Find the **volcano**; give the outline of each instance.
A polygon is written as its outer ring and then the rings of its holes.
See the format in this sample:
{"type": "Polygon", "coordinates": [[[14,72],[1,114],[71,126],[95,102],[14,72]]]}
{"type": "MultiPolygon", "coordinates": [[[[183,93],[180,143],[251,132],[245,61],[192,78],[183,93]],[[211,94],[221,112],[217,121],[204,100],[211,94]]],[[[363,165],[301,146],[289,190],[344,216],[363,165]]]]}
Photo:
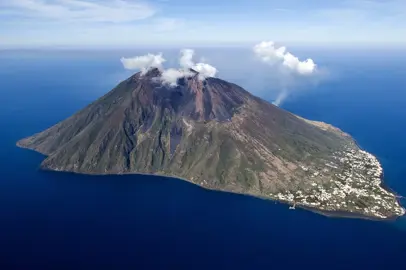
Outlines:
{"type": "Polygon", "coordinates": [[[48,156],[41,164],[41,169],[89,174],[152,174],[180,178],[206,188],[245,194],[272,199],[330,214],[344,213],[358,216],[376,218],[388,218],[403,215],[405,211],[399,204],[394,194],[381,187],[382,169],[377,159],[372,155],[360,149],[351,136],[328,124],[304,119],[256,97],[237,85],[217,78],[203,78],[194,70],[190,76],[180,78],[176,86],[164,85],[160,79],[161,71],[155,68],[145,73],[137,73],[122,82],[105,95],[67,119],[44,131],[19,141],[18,146],[34,150],[48,156]]]}

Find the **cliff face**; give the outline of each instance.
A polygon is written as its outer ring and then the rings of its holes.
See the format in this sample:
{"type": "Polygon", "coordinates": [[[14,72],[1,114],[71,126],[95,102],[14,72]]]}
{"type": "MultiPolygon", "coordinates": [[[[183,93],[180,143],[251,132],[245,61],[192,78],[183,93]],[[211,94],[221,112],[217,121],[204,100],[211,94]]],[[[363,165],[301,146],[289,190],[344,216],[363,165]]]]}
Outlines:
{"type": "MultiPolygon", "coordinates": [[[[124,81],[107,94],[67,119],[44,131],[18,142],[19,146],[35,150],[48,156],[40,166],[45,169],[95,174],[147,173],[179,177],[208,188],[262,196],[300,204],[297,192],[306,195],[317,187],[330,188],[337,179],[336,175],[344,170],[345,165],[339,159],[349,151],[360,152],[350,136],[333,127],[303,119],[255,97],[237,85],[215,78],[200,80],[198,74],[192,77],[180,79],[177,87],[173,88],[162,85],[158,78],[161,74],[156,68],[143,75],[138,73],[124,81]]],[[[311,199],[309,194],[303,205],[321,209],[324,204],[312,205],[322,199],[311,199]]],[[[397,215],[389,207],[380,214],[387,216],[397,215]]],[[[329,210],[348,211],[348,206],[341,205],[329,210]]],[[[374,204],[365,199],[358,199],[368,207],[374,204]]],[[[397,200],[392,196],[390,206],[397,206],[397,200]]],[[[364,213],[353,206],[349,208],[356,213],[364,213]]]]}

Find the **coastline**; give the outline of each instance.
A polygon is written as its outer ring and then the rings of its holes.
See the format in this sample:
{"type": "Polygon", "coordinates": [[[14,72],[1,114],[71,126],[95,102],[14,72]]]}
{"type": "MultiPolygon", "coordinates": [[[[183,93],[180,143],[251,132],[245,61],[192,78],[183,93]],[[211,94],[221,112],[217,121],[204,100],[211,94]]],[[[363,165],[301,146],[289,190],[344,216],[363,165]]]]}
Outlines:
{"type": "Polygon", "coordinates": [[[325,216],[331,218],[341,218],[360,219],[372,221],[388,221],[388,222],[397,220],[400,216],[395,216],[383,218],[379,218],[365,215],[358,214],[350,212],[340,211],[333,211],[321,210],[314,208],[312,208],[296,204],[296,207],[309,211],[325,216]]]}
{"type": "MultiPolygon", "coordinates": [[[[402,205],[400,202],[399,197],[404,198],[403,196],[391,188],[384,180],[384,171],[383,169],[380,178],[380,187],[389,192],[394,194],[397,198],[398,199],[398,203],[402,206],[402,205]]],[[[359,149],[368,153],[374,156],[379,162],[380,164],[379,158],[375,155],[367,151],[363,148],[360,145],[357,141],[358,140],[354,139],[351,135],[351,137],[355,144],[359,149]]],[[[381,163],[380,165],[382,166],[381,163]]]]}
{"type": "MultiPolygon", "coordinates": [[[[403,206],[400,202],[399,198],[404,198],[404,196],[403,196],[391,188],[384,180],[384,171],[383,169],[380,177],[380,181],[381,179],[379,186],[383,189],[389,192],[394,194],[397,198],[399,205],[403,206]]],[[[366,152],[370,154],[376,158],[382,167],[380,160],[379,162],[379,158],[375,155],[369,152],[362,147],[354,137],[349,134],[355,145],[361,150],[366,152]]],[[[405,207],[404,209],[406,209],[405,207]]]]}
{"type": "MultiPolygon", "coordinates": [[[[100,173],[82,172],[62,170],[53,169],[48,167],[44,167],[40,165],[38,169],[44,171],[62,173],[67,173],[72,174],[94,176],[106,176],[133,175],[156,176],[177,180],[181,180],[189,183],[206,190],[213,191],[235,194],[252,197],[265,200],[272,201],[283,204],[287,206],[294,206],[302,209],[308,211],[331,218],[346,218],[361,219],[373,221],[394,221],[401,216],[396,216],[381,218],[349,212],[341,211],[329,211],[316,208],[310,207],[303,205],[297,203],[293,204],[292,203],[259,194],[245,193],[241,192],[222,189],[215,188],[211,188],[195,182],[191,180],[177,176],[160,173],[127,172],[123,173],[100,173]]],[[[25,149],[36,152],[42,155],[46,158],[48,155],[34,149],[21,145],[19,140],[16,144],[16,146],[22,149],[25,149]]],[[[392,191],[388,186],[384,184],[383,179],[383,173],[382,171],[380,186],[384,189],[392,193],[396,196],[398,196],[396,192],[392,191]]],[[[403,207],[400,201],[397,197],[398,204],[403,207]]],[[[357,143],[357,147],[359,147],[357,143]]]]}

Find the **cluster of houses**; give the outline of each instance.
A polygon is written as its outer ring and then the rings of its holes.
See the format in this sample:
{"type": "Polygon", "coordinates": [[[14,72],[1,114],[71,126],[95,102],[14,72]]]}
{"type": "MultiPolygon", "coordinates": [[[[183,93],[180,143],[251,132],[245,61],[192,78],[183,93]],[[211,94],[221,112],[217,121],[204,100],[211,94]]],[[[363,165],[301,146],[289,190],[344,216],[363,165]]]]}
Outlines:
{"type": "Polygon", "coordinates": [[[326,163],[326,167],[320,170],[315,171],[302,165],[301,168],[311,181],[307,187],[301,190],[293,192],[286,191],[271,195],[274,199],[295,205],[311,207],[321,210],[330,211],[348,212],[378,218],[387,218],[395,216],[401,216],[405,214],[405,210],[398,202],[396,195],[381,187],[381,180],[383,173],[381,165],[375,156],[365,151],[350,148],[346,148],[345,151],[335,153],[334,157],[335,161],[326,163]]]}

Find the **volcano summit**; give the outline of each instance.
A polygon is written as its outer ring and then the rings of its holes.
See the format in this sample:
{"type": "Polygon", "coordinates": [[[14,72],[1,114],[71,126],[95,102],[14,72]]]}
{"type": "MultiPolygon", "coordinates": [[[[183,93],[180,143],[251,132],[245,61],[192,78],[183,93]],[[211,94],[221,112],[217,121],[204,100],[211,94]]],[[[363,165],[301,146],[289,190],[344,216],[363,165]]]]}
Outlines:
{"type": "Polygon", "coordinates": [[[160,80],[161,71],[155,67],[145,72],[139,72],[122,82],[108,93],[72,116],[44,131],[19,141],[18,146],[34,150],[48,156],[41,164],[42,169],[89,174],[128,174],[133,173],[162,175],[181,178],[206,188],[246,194],[280,201],[325,213],[345,214],[382,219],[400,216],[405,213],[394,194],[381,187],[382,167],[374,156],[360,149],[349,135],[328,124],[307,120],[288,112],[252,95],[241,87],[217,78],[202,78],[197,71],[191,70],[189,75],[178,79],[176,86],[167,85],[160,80]]]}

